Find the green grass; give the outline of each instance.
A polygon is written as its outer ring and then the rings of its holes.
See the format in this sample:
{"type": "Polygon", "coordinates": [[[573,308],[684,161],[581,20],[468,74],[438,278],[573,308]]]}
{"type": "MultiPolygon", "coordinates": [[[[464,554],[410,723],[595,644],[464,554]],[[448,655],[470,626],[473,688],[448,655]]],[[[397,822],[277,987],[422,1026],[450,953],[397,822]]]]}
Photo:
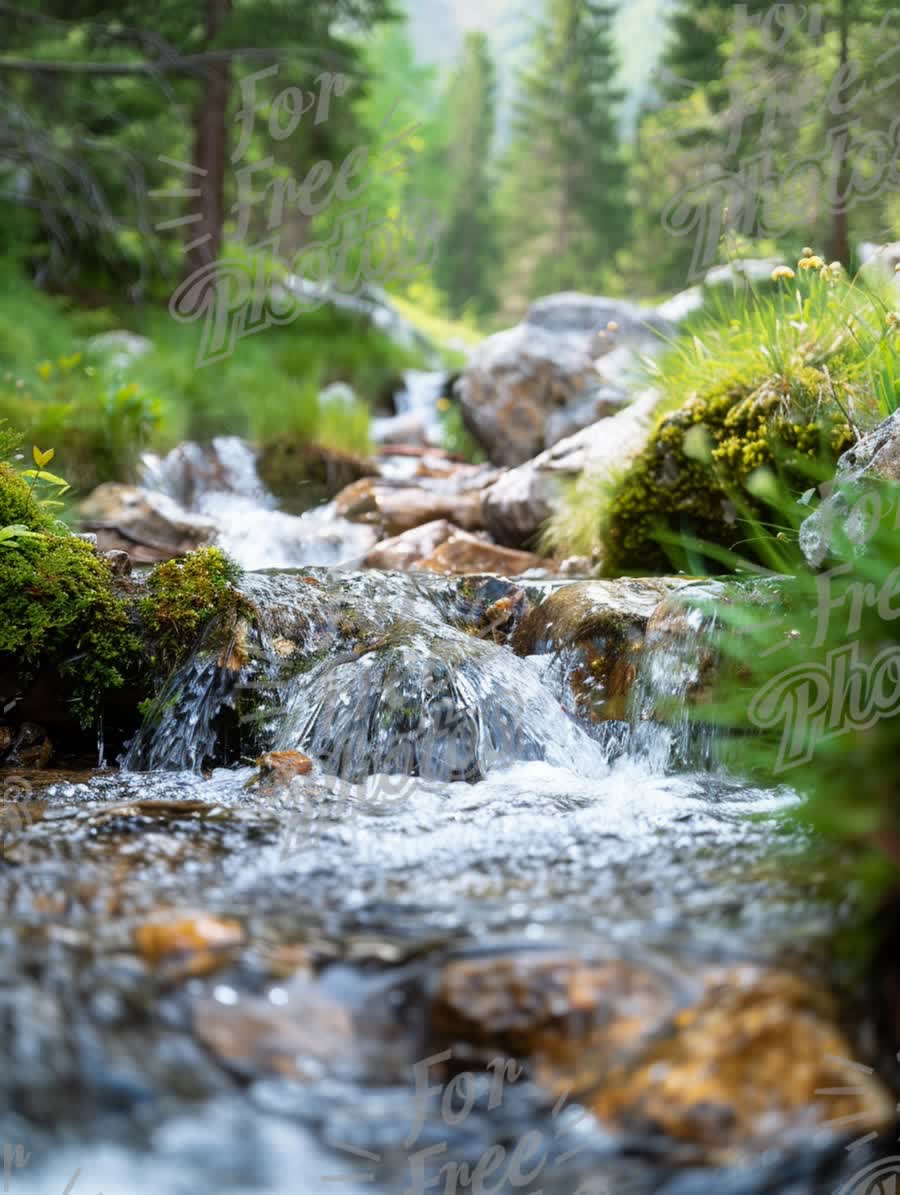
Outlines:
{"type": "Polygon", "coordinates": [[[206,439],[218,434],[234,434],[259,442],[282,438],[317,443],[360,455],[369,449],[369,411],[393,393],[405,369],[423,367],[421,355],[399,348],[362,317],[325,308],[299,316],[293,323],[238,340],[232,355],[224,361],[198,368],[199,325],[178,325],[163,306],[84,309],[36,290],[13,264],[0,262],[0,414],[31,443],[56,447],[59,468],[81,493],[106,480],[133,480],[140,452],[149,448],[164,451],[187,438],[206,439]],[[115,326],[149,337],[153,349],[121,370],[86,352],[87,337],[115,326]],[[332,382],[347,382],[360,400],[350,406],[319,406],[318,393],[332,382]]]}

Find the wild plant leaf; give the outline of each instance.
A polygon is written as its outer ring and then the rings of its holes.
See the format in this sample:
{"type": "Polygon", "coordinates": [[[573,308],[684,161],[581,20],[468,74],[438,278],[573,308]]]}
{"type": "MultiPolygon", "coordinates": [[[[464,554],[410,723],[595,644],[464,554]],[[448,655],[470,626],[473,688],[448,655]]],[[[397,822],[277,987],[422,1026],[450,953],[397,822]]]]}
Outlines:
{"type": "Polygon", "coordinates": [[[40,450],[36,445],[33,448],[33,459],[39,470],[42,469],[54,459],[55,454],[55,450],[51,448],[45,451],[40,450]]]}

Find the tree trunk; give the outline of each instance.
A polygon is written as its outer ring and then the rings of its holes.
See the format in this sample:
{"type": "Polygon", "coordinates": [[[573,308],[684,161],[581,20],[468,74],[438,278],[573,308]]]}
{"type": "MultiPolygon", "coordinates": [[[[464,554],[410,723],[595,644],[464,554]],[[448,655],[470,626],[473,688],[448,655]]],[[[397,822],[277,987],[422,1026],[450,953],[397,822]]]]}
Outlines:
{"type": "MultiPolygon", "coordinates": [[[[838,135],[834,143],[834,188],[831,195],[833,206],[829,259],[841,262],[846,268],[850,263],[848,192],[850,170],[849,165],[849,128],[838,135]]],[[[849,56],[850,0],[841,0],[840,11],[840,82],[846,81],[849,56]]]]}
{"type": "MultiPolygon", "coordinates": [[[[195,109],[193,163],[189,186],[200,193],[188,200],[188,215],[191,219],[186,224],[184,268],[186,277],[217,260],[222,246],[224,216],[226,164],[228,157],[227,109],[231,85],[231,63],[226,59],[208,65],[202,70],[201,81],[202,93],[195,109]]],[[[231,11],[232,0],[206,0],[205,24],[207,48],[214,43],[231,11]]]]}

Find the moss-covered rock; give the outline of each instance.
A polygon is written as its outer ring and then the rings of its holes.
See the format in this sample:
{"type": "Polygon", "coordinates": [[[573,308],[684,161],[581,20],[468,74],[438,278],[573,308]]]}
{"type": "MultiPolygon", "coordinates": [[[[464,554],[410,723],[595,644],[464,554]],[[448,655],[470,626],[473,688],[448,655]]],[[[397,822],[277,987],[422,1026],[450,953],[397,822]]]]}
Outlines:
{"type": "Polygon", "coordinates": [[[27,483],[8,466],[0,463],[0,526],[20,524],[33,534],[10,541],[0,551],[0,701],[12,710],[12,721],[31,718],[50,725],[75,745],[82,730],[93,727],[110,694],[125,689],[128,694],[117,703],[116,727],[127,735],[137,726],[137,705],[196,643],[207,623],[219,617],[230,635],[245,601],[234,586],[241,571],[217,549],[205,549],[155,568],[144,585],[116,575],[111,562],[86,541],[65,531],[35,500],[27,483]]]}
{"type": "Polygon", "coordinates": [[[238,613],[249,606],[234,586],[242,574],[240,569],[221,549],[209,547],[198,550],[181,559],[164,562],[154,568],[147,579],[145,596],[139,600],[139,616],[153,646],[152,663],[166,670],[171,669],[196,644],[201,630],[215,618],[228,625],[229,634],[236,622],[238,613]]]}
{"type": "Polygon", "coordinates": [[[0,554],[0,656],[13,663],[20,679],[32,676],[41,668],[52,667],[62,680],[82,724],[90,724],[105,693],[121,686],[138,653],[138,642],[132,630],[126,604],[115,592],[111,567],[88,543],[75,537],[47,533],[21,542],[0,554]]]}
{"type": "Polygon", "coordinates": [[[842,383],[821,370],[807,365],[788,376],[774,375],[754,384],[732,380],[706,392],[692,394],[681,407],[663,417],[646,448],[641,452],[612,495],[604,531],[604,569],[609,574],[663,571],[673,564],[667,541],[686,534],[700,541],[730,548],[752,535],[745,521],[748,517],[765,518],[765,470],[799,491],[808,487],[812,476],[832,470],[835,460],[853,443],[853,433],[838,404],[847,409],[842,383]]]}
{"type": "Polygon", "coordinates": [[[286,436],[264,442],[259,448],[257,462],[259,477],[266,487],[279,501],[281,508],[289,513],[300,514],[335,496],[352,483],[371,475],[373,466],[371,462],[352,454],[299,439],[286,436]]]}

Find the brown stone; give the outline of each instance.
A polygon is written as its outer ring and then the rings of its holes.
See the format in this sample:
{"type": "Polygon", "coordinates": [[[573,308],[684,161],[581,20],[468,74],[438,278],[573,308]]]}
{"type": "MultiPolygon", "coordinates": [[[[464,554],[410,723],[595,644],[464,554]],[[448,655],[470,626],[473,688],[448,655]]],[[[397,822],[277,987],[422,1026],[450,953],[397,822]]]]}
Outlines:
{"type": "Polygon", "coordinates": [[[164,965],[171,976],[181,978],[210,974],[232,960],[235,951],[244,941],[243,929],[239,922],[215,917],[205,913],[186,913],[175,911],[164,911],[134,930],[135,946],[142,957],[154,966],[164,965]]]}
{"type": "Polygon", "coordinates": [[[418,565],[421,570],[451,575],[483,573],[505,576],[516,576],[532,569],[554,570],[554,562],[542,558],[529,553],[499,547],[477,536],[458,531],[418,565]]]}
{"type": "Polygon", "coordinates": [[[418,487],[400,489],[384,488],[376,489],[376,502],[378,514],[387,535],[396,535],[419,526],[439,520],[447,520],[467,530],[479,529],[482,525],[481,495],[478,491],[454,492],[437,492],[418,487]]]}
{"type": "Polygon", "coordinates": [[[625,719],[631,690],[637,674],[648,624],[657,609],[669,595],[688,584],[688,578],[640,578],[610,581],[598,580],[575,582],[553,592],[522,621],[513,638],[513,647],[518,655],[557,653],[564,650],[572,655],[573,662],[567,673],[580,714],[597,722],[625,719]]]}
{"type": "Polygon", "coordinates": [[[322,1066],[351,1059],[354,1039],[352,1018],[346,1010],[324,995],[316,983],[298,974],[279,988],[271,989],[267,997],[241,997],[235,1004],[224,1004],[212,999],[199,1000],[194,1008],[193,1023],[195,1035],[220,1062],[248,1077],[272,1074],[298,1079],[320,1076],[322,1066]]]}
{"type": "Polygon", "coordinates": [[[376,490],[377,480],[371,476],[354,482],[347,486],[335,497],[334,504],[336,514],[351,521],[362,520],[369,521],[376,513],[376,490]]]}
{"type": "Polygon", "coordinates": [[[432,553],[459,529],[445,519],[440,519],[427,523],[381,542],[366,556],[365,567],[399,571],[404,571],[416,565],[432,553]]]}
{"type": "Polygon", "coordinates": [[[5,761],[7,764],[26,768],[41,769],[48,767],[53,755],[53,747],[47,732],[43,727],[31,722],[24,722],[16,734],[5,761]]]}
{"type": "Polygon", "coordinates": [[[618,1127],[644,1131],[650,1126],[671,1137],[706,1147],[713,1159],[740,1148],[758,1150],[784,1141],[793,1134],[830,1129],[837,1137],[851,1131],[857,1137],[894,1123],[893,1101],[878,1079],[852,1062],[854,1050],[837,1026],[837,1010],[829,993],[795,974],[743,965],[708,973],[700,999],[674,1016],[661,1034],[645,1046],[640,1055],[611,1069],[590,1105],[595,1114],[618,1127]]]}
{"type": "Polygon", "coordinates": [[[189,514],[165,494],[116,483],[105,483],[93,491],[81,504],[80,515],[85,529],[96,533],[98,549],[102,551],[125,551],[133,562],[146,563],[176,558],[212,542],[216,529],[213,521],[199,515],[189,514]]]}
{"type": "Polygon", "coordinates": [[[678,1008],[678,994],[668,976],[623,960],[596,959],[537,950],[498,957],[481,957],[450,962],[442,974],[430,1015],[436,1045],[454,1048],[454,1057],[489,1061],[499,1053],[528,1062],[536,1074],[552,1084],[559,1078],[575,1089],[592,1085],[618,1057],[633,1050],[678,1008]]]}

